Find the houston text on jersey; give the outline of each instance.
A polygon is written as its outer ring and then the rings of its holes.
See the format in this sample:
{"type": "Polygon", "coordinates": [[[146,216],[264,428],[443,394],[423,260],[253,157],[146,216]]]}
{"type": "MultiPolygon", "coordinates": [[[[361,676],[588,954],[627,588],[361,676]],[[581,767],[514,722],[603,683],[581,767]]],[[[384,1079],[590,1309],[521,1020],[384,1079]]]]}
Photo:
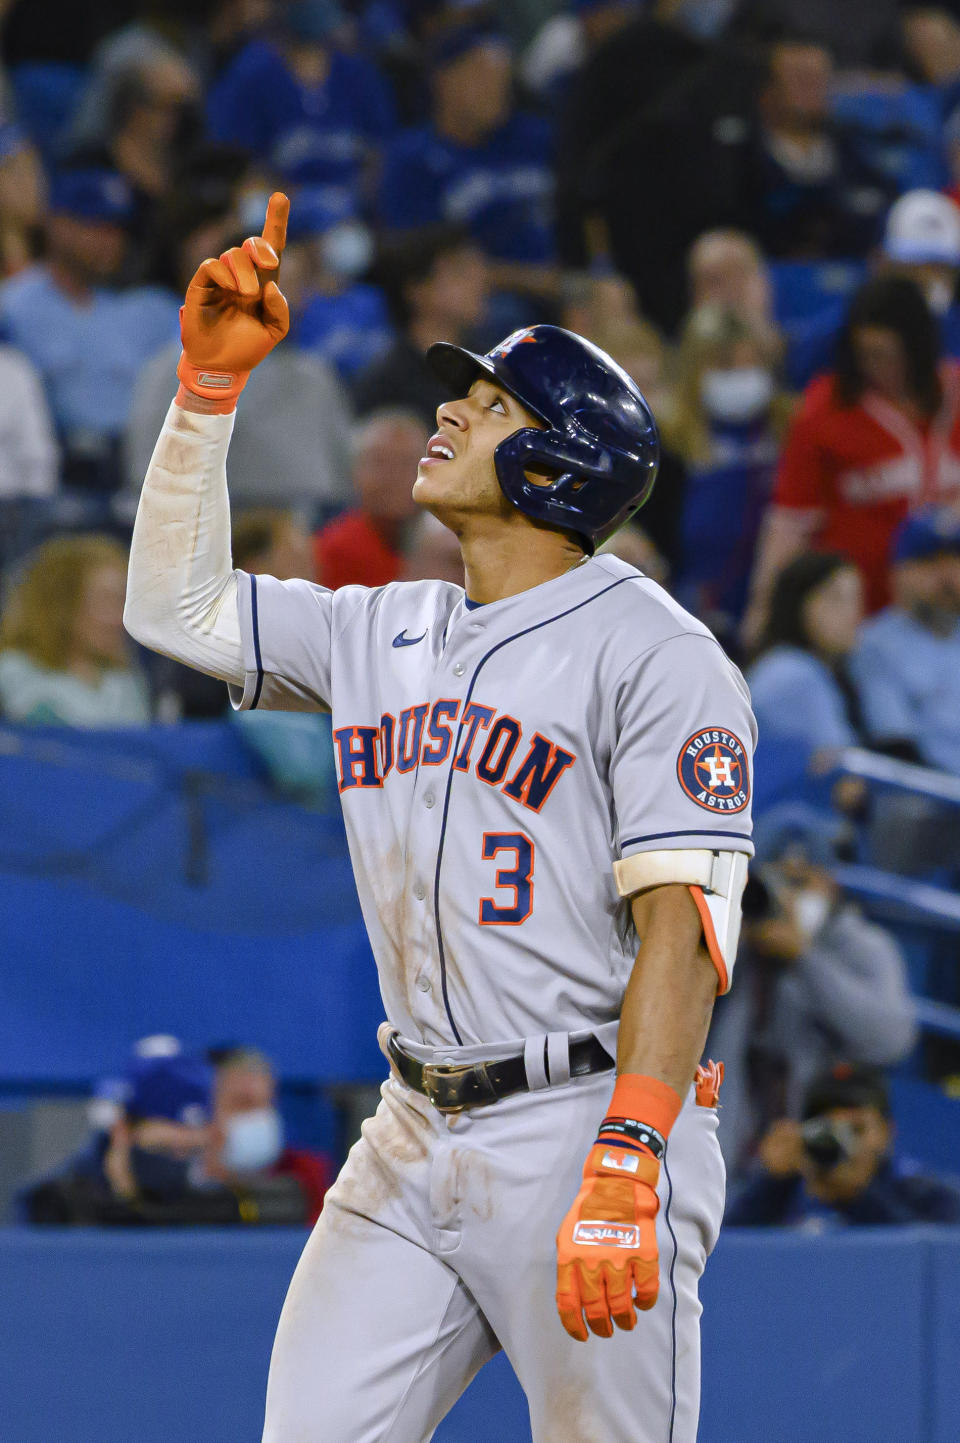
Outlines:
{"type": "Polygon", "coordinates": [[[575,763],[576,756],[536,731],[524,744],[524,733],[519,720],[473,700],[462,708],[460,699],[443,698],[406,708],[396,717],[389,713],[382,714],[379,725],[355,725],[335,729],[333,735],[340,793],[356,788],[380,788],[394,769],[400,774],[414,771],[419,767],[444,765],[454,749],[453,770],[465,772],[473,771],[480,780],[538,813],[565,771],[575,763]]]}

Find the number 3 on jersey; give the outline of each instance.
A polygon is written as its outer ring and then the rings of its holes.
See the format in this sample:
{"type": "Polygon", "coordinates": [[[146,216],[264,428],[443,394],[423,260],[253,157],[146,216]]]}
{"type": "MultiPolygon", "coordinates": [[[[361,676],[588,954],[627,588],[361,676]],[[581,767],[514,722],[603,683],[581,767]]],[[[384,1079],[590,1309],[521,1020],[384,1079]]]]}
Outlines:
{"type": "Polygon", "coordinates": [[[495,879],[495,888],[512,889],[513,899],[511,904],[501,905],[492,897],[480,898],[479,921],[481,925],[520,925],[531,915],[533,904],[534,843],[528,836],[521,832],[483,834],[482,855],[484,860],[495,860],[501,852],[514,853],[515,867],[497,867],[495,879]]]}

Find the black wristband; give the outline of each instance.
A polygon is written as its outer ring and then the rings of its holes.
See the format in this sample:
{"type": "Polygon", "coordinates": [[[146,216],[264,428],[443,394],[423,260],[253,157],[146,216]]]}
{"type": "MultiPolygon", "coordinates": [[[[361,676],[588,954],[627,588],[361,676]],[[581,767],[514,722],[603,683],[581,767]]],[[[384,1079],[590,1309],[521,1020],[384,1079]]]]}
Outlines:
{"type": "Polygon", "coordinates": [[[617,1142],[625,1146],[637,1144],[649,1150],[659,1162],[663,1157],[666,1149],[666,1140],[657,1129],[633,1119],[609,1116],[602,1121],[596,1142],[617,1142]]]}

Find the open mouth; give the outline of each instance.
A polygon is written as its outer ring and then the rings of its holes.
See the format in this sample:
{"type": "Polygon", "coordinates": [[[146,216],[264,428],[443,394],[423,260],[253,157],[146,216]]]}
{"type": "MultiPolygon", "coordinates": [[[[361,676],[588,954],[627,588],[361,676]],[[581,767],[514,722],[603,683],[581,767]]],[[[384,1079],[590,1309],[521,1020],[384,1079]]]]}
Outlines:
{"type": "Polygon", "coordinates": [[[436,434],[429,441],[425,455],[421,458],[420,465],[441,463],[455,459],[455,453],[449,442],[441,434],[436,434]]]}

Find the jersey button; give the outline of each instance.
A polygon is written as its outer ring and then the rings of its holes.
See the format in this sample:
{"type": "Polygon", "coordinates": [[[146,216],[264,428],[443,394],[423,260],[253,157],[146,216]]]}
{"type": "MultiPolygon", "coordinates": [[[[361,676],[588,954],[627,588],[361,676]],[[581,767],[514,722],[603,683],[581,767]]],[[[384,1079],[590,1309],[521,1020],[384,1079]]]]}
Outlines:
{"type": "Polygon", "coordinates": [[[426,895],[426,890],[422,882],[417,881],[413,887],[413,896],[419,901],[423,901],[426,895]]]}
{"type": "Polygon", "coordinates": [[[416,983],[417,988],[423,992],[428,992],[431,988],[431,983],[430,979],[427,975],[423,974],[417,978],[416,983]]]}
{"type": "Polygon", "coordinates": [[[423,798],[424,805],[429,809],[431,809],[435,806],[436,798],[433,791],[428,791],[423,798]]]}
{"type": "Polygon", "coordinates": [[[463,677],[465,670],[465,666],[460,661],[454,664],[452,669],[454,674],[458,677],[463,677]]]}

